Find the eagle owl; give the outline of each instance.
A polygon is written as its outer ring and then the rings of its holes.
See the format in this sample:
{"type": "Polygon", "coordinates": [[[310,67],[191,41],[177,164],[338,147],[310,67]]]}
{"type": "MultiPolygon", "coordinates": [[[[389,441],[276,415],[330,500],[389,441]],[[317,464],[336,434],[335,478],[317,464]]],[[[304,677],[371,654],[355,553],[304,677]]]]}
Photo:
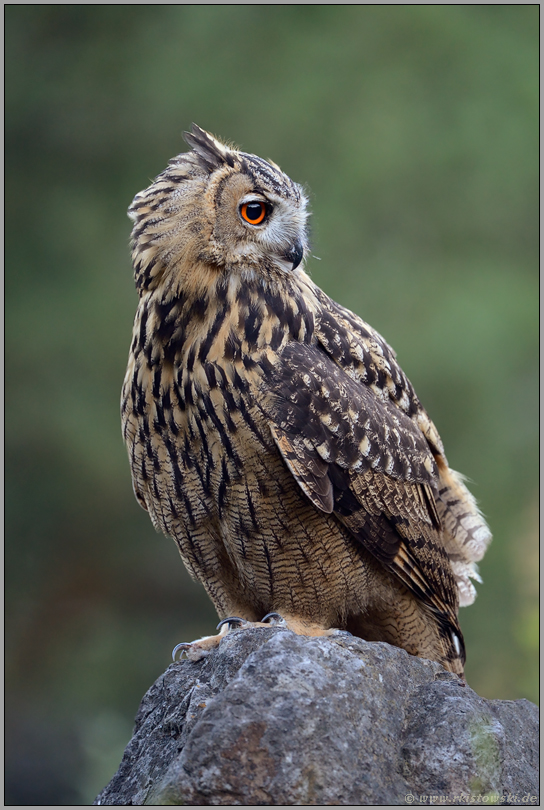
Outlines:
{"type": "MultiPolygon", "coordinates": [[[[202,582],[227,630],[232,623],[260,622],[271,611],[296,632],[316,636],[341,628],[369,641],[386,641],[462,675],[465,655],[457,608],[475,600],[474,577],[491,535],[460,475],[449,469],[440,437],[387,343],[371,326],[327,296],[302,269],[308,250],[305,192],[273,163],[229,147],[194,125],[184,138],[192,150],[177,156],[130,205],[135,281],[139,298],[122,398],[122,420],[136,497],[158,529],[174,538],[189,573],[202,582]]],[[[218,643],[222,634],[181,646],[197,658],[218,643]]]]}

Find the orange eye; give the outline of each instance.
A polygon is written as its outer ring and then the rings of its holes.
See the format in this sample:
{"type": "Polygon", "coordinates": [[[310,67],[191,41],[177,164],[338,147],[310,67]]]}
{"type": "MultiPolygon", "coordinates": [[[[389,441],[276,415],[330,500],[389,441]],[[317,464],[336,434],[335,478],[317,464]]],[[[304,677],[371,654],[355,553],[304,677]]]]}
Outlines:
{"type": "Polygon", "coordinates": [[[257,225],[263,222],[267,213],[267,208],[264,202],[252,202],[241,205],[241,215],[244,220],[250,224],[257,225]]]}

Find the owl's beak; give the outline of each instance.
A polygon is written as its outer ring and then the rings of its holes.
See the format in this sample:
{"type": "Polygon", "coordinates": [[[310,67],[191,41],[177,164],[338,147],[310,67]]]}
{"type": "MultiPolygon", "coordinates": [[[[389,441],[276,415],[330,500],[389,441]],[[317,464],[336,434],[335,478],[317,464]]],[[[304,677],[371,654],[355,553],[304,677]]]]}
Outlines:
{"type": "Polygon", "coordinates": [[[287,261],[292,262],[292,269],[294,270],[300,263],[303,257],[304,253],[304,249],[301,242],[298,240],[296,240],[286,253],[282,257],[287,261]]]}

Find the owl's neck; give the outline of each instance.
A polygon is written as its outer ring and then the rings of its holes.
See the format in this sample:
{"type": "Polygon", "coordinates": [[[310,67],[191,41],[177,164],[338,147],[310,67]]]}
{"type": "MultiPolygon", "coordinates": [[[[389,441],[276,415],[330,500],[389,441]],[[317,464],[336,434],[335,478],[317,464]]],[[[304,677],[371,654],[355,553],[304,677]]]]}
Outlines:
{"type": "Polygon", "coordinates": [[[251,363],[270,351],[275,352],[291,340],[307,343],[312,342],[314,333],[314,317],[319,307],[315,286],[304,272],[298,269],[292,273],[265,277],[253,271],[230,273],[202,265],[193,276],[192,282],[161,287],[142,297],[139,309],[139,328],[135,328],[135,340],[151,366],[164,362],[193,368],[195,364],[231,362],[241,361],[251,363]]]}

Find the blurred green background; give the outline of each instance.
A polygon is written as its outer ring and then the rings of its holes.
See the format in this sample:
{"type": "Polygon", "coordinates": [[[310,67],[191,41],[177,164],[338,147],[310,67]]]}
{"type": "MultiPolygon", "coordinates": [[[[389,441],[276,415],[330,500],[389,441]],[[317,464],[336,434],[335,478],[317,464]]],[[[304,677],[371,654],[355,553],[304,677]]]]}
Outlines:
{"type": "Polygon", "coordinates": [[[192,121],[247,150],[272,159],[311,192],[314,254],[308,269],[318,284],[377,328],[393,347],[443,437],[451,466],[466,474],[494,533],[476,603],[460,613],[468,650],[467,678],[481,696],[537,700],[537,589],[538,5],[275,5],[10,5],[6,6],[7,598],[7,805],[89,804],[117,768],[141,696],[169,663],[173,644],[212,631],[217,617],[202,588],[188,579],[172,541],[157,534],[133,497],[128,463],[120,433],[119,400],[136,302],[129,257],[128,203],[175,155],[187,149],[180,134],[192,121]]]}

